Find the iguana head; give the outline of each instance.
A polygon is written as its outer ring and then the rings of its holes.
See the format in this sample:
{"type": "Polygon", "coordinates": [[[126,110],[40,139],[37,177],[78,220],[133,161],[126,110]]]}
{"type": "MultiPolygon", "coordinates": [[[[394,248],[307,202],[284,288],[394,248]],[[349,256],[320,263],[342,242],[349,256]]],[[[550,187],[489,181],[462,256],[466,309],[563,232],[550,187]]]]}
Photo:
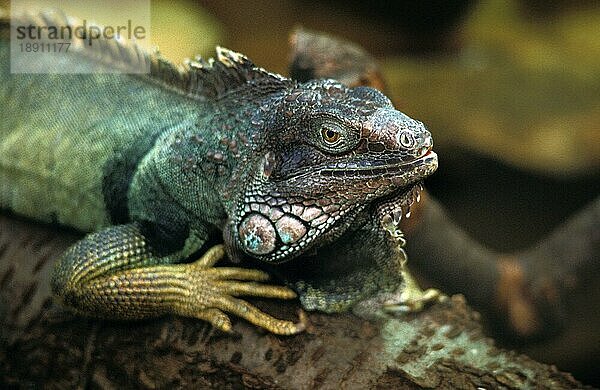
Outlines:
{"type": "Polygon", "coordinates": [[[252,121],[256,128],[252,131],[251,152],[244,175],[247,179],[238,185],[239,195],[228,212],[229,218],[225,228],[225,239],[230,256],[237,257],[241,254],[272,263],[283,262],[327,244],[346,231],[361,212],[373,213],[393,201],[396,213],[408,208],[418,194],[421,180],[437,169],[437,156],[432,150],[432,137],[423,124],[394,109],[389,99],[376,90],[366,87],[348,88],[333,80],[320,80],[295,85],[265,98],[260,105],[267,109],[257,109],[252,121]]]}
{"type": "Polygon", "coordinates": [[[151,77],[188,99],[198,101],[200,115],[196,121],[180,127],[160,142],[155,163],[162,168],[157,172],[177,212],[159,213],[152,209],[152,215],[179,215],[190,224],[208,222],[222,228],[227,253],[233,261],[248,257],[272,263],[281,263],[329,244],[348,230],[360,227],[365,215],[379,220],[397,219],[400,212],[406,212],[417,195],[421,180],[437,169],[437,156],[432,150],[432,137],[423,124],[396,110],[389,99],[377,90],[367,87],[349,88],[334,80],[321,79],[301,83],[258,67],[244,55],[219,47],[216,58],[206,61],[201,58],[187,61],[180,67],[170,64],[158,55],[146,58],[151,64],[151,77]]]}

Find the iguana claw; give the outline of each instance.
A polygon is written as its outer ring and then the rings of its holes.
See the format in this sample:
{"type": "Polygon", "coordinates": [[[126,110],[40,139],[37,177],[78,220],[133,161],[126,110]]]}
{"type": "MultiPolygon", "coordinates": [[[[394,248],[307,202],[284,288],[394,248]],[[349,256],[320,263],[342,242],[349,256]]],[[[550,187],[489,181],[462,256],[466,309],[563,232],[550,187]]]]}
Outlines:
{"type": "Polygon", "coordinates": [[[176,304],[176,314],[198,318],[208,321],[216,327],[226,332],[230,332],[232,328],[230,320],[224,312],[236,315],[275,334],[286,335],[296,334],[304,330],[306,325],[302,320],[298,323],[275,318],[267,314],[245,301],[234,297],[244,295],[259,297],[285,299],[292,299],[296,297],[296,293],[287,287],[261,284],[256,282],[267,280],[270,275],[258,270],[212,266],[225,255],[223,245],[217,245],[208,250],[205,255],[194,263],[167,267],[172,272],[176,272],[185,277],[190,285],[189,294],[176,304]]]}

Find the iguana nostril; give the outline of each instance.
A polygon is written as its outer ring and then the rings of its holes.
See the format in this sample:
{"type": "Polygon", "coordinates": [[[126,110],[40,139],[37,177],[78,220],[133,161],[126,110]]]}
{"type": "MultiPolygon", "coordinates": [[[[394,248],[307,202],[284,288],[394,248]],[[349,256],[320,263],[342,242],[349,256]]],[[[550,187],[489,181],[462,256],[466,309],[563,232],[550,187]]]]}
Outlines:
{"type": "Polygon", "coordinates": [[[275,157],[274,153],[270,152],[269,152],[264,156],[263,161],[263,176],[267,179],[270,177],[274,169],[275,163],[275,157]]]}
{"type": "Polygon", "coordinates": [[[412,132],[408,130],[403,130],[398,133],[397,138],[398,141],[403,147],[408,148],[412,148],[415,144],[415,139],[412,132]]]}

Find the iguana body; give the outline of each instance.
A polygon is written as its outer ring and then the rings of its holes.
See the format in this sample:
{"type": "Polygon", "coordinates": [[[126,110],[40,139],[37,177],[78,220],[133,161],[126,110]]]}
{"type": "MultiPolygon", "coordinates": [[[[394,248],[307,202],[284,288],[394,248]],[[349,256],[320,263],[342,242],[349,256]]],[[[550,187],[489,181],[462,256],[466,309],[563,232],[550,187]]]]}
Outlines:
{"type": "MultiPolygon", "coordinates": [[[[120,48],[151,63],[152,75],[144,76],[118,74],[40,75],[10,74],[6,24],[0,42],[0,207],[41,221],[56,222],[92,233],[69,249],[58,263],[53,279],[53,291],[69,306],[84,314],[113,318],[140,318],[172,313],[205,319],[227,331],[231,326],[225,312],[236,314],[276,333],[289,334],[301,331],[304,325],[275,319],[233,296],[240,295],[291,298],[296,295],[288,288],[256,284],[268,278],[264,272],[237,268],[214,268],[214,263],[226,253],[234,261],[253,258],[269,265],[291,261],[296,267],[309,265],[314,276],[306,280],[289,278],[284,269],[272,268],[297,289],[306,308],[333,311],[347,308],[380,289],[392,290],[403,283],[397,249],[381,225],[394,226],[416,196],[415,184],[435,170],[438,161],[431,149],[431,137],[421,124],[394,110],[388,99],[371,88],[349,89],[331,79],[300,84],[257,67],[239,54],[219,48],[217,60],[210,63],[200,60],[177,68],[155,55],[127,45],[120,48]],[[206,250],[205,244],[220,236],[225,245],[206,250]],[[190,257],[204,250],[205,256],[191,264],[190,257]]],[[[74,50],[61,60],[77,62],[83,71],[127,63],[123,53],[93,60],[74,50]]]]}

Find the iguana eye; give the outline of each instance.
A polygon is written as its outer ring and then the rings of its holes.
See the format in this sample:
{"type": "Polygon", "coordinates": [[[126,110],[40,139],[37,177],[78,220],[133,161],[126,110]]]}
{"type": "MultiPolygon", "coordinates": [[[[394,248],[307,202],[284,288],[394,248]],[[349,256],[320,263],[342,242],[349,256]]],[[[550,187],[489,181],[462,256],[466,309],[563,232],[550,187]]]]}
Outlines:
{"type": "Polygon", "coordinates": [[[310,125],[310,130],[309,135],[311,143],[316,147],[325,153],[334,154],[344,153],[353,149],[358,143],[360,139],[358,131],[348,125],[339,122],[337,119],[323,116],[315,118],[310,125]]]}
{"type": "Polygon", "coordinates": [[[334,145],[340,140],[341,136],[341,134],[337,131],[336,130],[329,127],[323,127],[321,130],[321,135],[323,139],[326,143],[330,145],[334,145]]]}

